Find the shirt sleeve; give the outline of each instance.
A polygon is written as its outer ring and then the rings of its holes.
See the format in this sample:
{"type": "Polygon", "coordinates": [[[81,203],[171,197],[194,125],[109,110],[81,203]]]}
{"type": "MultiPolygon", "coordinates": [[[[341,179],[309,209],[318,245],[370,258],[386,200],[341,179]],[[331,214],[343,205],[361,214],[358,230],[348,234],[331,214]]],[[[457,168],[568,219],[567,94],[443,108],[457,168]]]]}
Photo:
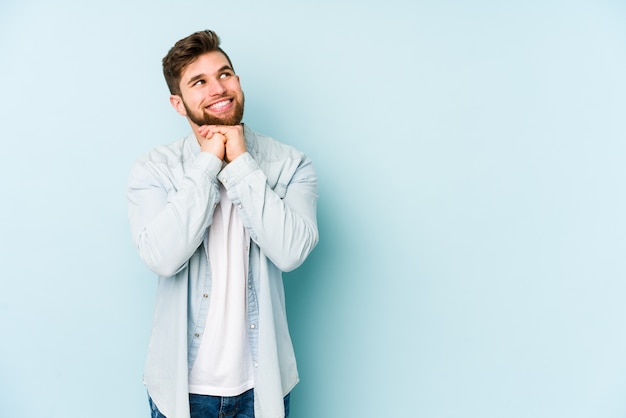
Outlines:
{"type": "Polygon", "coordinates": [[[141,258],[153,272],[161,276],[171,277],[183,268],[202,242],[207,228],[210,224],[215,206],[219,200],[219,190],[216,177],[221,167],[221,160],[209,153],[200,153],[185,171],[180,180],[172,181],[176,176],[171,167],[164,163],[162,167],[156,167],[152,161],[137,162],[131,170],[127,192],[129,216],[132,238],[141,258]]]}
{"type": "Polygon", "coordinates": [[[301,265],[316,245],[319,239],[316,216],[316,207],[318,195],[318,181],[311,162],[308,158],[304,157],[299,161],[293,161],[297,166],[295,170],[284,167],[284,171],[293,173],[284,190],[284,197],[280,195],[268,185],[266,174],[261,169],[250,153],[246,152],[226,166],[217,177],[225,186],[229,197],[236,207],[244,224],[249,231],[251,239],[256,243],[270,260],[282,271],[290,271],[301,265]]]}

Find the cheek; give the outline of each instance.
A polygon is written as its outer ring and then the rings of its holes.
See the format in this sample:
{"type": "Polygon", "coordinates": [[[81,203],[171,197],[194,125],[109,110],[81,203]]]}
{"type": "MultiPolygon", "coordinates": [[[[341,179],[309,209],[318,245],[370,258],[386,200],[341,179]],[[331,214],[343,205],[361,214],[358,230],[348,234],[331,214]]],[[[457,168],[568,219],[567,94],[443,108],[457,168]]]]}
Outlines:
{"type": "Polygon", "coordinates": [[[185,103],[188,109],[191,111],[200,107],[202,102],[201,98],[197,93],[199,92],[195,92],[187,96],[185,103]]]}
{"type": "Polygon", "coordinates": [[[240,94],[242,93],[241,86],[238,80],[234,79],[228,83],[228,89],[232,91],[237,92],[240,94]]]}

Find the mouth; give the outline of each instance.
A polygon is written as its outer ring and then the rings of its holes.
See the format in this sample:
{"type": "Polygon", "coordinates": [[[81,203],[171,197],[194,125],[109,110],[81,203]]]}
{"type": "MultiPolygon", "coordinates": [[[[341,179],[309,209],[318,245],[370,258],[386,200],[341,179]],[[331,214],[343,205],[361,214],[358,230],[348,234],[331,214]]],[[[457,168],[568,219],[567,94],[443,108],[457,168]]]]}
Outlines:
{"type": "Polygon", "coordinates": [[[212,112],[218,112],[216,113],[222,112],[229,109],[233,103],[233,99],[231,98],[226,98],[213,103],[206,107],[206,109],[212,112]]]}

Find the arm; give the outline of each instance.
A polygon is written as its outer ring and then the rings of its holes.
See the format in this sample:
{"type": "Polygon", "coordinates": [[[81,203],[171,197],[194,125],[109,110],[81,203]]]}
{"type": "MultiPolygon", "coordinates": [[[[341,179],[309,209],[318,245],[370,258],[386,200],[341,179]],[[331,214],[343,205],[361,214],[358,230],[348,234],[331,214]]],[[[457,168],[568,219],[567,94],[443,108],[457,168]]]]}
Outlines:
{"type": "Polygon", "coordinates": [[[202,242],[207,228],[211,222],[214,208],[219,199],[219,192],[216,176],[220,169],[222,162],[212,154],[204,152],[199,154],[184,174],[179,174],[180,179],[170,180],[177,175],[172,172],[160,173],[149,163],[136,163],[131,172],[127,193],[129,208],[129,216],[132,238],[142,259],[150,269],[159,275],[169,277],[181,270],[202,242]],[[169,193],[163,181],[177,182],[175,191],[169,193]]]}
{"type": "Polygon", "coordinates": [[[302,264],[318,242],[318,233],[316,217],[316,205],[318,194],[318,182],[310,160],[306,159],[299,161],[293,160],[297,168],[283,168],[284,172],[293,172],[292,178],[286,179],[286,191],[283,198],[269,187],[266,175],[249,153],[245,152],[225,167],[219,175],[219,179],[224,185],[230,198],[238,209],[240,215],[249,232],[252,239],[278,268],[283,271],[290,271],[302,264]]]}

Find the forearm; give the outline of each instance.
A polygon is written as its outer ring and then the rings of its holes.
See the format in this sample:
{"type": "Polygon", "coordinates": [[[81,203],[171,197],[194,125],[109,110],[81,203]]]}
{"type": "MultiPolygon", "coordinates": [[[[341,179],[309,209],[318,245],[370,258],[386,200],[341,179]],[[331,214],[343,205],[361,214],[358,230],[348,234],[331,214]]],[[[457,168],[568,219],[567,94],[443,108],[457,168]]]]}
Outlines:
{"type": "Polygon", "coordinates": [[[187,171],[175,189],[168,190],[150,170],[144,166],[138,165],[132,171],[128,189],[129,215],[132,236],[140,256],[150,269],[162,276],[171,276],[182,268],[202,242],[205,232],[211,221],[215,204],[219,199],[219,190],[217,184],[216,175],[221,167],[221,162],[215,158],[202,154],[187,171]]]}
{"type": "Polygon", "coordinates": [[[301,265],[318,242],[318,233],[316,217],[317,189],[317,178],[309,161],[304,161],[289,182],[282,196],[268,186],[266,176],[249,154],[245,153],[226,167],[219,176],[226,188],[230,198],[237,208],[244,224],[248,229],[252,239],[281,271],[290,271],[301,265]]]}

